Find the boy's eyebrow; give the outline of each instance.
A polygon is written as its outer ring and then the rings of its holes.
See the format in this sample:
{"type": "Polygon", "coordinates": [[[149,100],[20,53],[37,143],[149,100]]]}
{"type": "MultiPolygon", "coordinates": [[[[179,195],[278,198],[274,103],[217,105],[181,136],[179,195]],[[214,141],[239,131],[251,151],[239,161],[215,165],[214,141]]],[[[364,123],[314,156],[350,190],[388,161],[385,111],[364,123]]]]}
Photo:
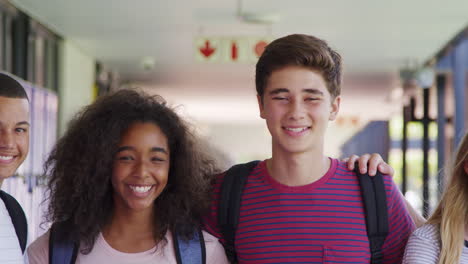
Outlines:
{"type": "MultiPolygon", "coordinates": [[[[164,148],[160,147],[154,147],[150,149],[150,152],[161,152],[167,154],[167,152],[164,148]]],[[[134,147],[128,146],[123,146],[118,148],[117,152],[119,152],[127,150],[134,150],[134,147]]]]}
{"type": "MultiPolygon", "coordinates": [[[[323,96],[324,94],[323,92],[317,89],[309,88],[305,88],[307,89],[303,89],[302,91],[309,94],[319,95],[323,96]]],[[[289,93],[289,90],[285,88],[277,88],[269,92],[269,95],[275,95],[281,93],[289,93]]]]}
{"type": "MultiPolygon", "coordinates": [[[[26,121],[19,121],[21,122],[17,122],[16,125],[16,126],[27,125],[25,126],[30,126],[30,123],[26,121]]],[[[3,123],[0,119],[0,124],[2,124],[3,123]]]]}
{"type": "Polygon", "coordinates": [[[314,94],[315,95],[319,95],[323,96],[324,94],[323,92],[317,89],[307,88],[309,89],[306,89],[302,90],[306,93],[314,94]]]}
{"type": "Polygon", "coordinates": [[[18,122],[17,125],[25,125],[30,126],[30,123],[26,121],[20,121],[22,122],[18,122]]]}
{"type": "Polygon", "coordinates": [[[277,88],[269,92],[269,95],[275,95],[281,93],[288,93],[289,91],[288,89],[284,88],[277,88]]]}

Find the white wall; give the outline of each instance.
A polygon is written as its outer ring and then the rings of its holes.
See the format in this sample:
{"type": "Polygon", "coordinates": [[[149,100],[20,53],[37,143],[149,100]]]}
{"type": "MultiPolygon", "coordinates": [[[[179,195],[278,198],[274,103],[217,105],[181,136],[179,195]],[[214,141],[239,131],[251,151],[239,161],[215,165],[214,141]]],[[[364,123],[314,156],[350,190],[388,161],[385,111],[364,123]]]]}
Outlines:
{"type": "Polygon", "coordinates": [[[60,62],[59,66],[60,70],[59,97],[59,120],[58,124],[59,136],[63,135],[67,127],[67,124],[74,114],[84,106],[92,102],[94,97],[95,69],[95,60],[91,57],[82,51],[69,40],[63,40],[60,46],[60,62]]]}

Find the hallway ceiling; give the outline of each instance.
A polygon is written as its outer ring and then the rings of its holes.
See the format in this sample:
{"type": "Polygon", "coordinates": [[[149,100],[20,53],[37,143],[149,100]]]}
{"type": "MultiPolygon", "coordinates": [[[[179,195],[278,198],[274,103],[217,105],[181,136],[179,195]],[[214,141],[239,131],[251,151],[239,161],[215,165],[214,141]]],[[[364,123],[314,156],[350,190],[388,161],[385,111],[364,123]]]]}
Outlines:
{"type": "Polygon", "coordinates": [[[396,0],[390,1],[350,0],[327,1],[305,0],[282,1],[278,0],[200,0],[196,1],[180,0],[98,0],[63,1],[55,0],[11,0],[14,4],[65,38],[69,39],[84,51],[94,57],[109,69],[119,72],[121,78],[154,90],[170,99],[180,97],[183,103],[190,104],[189,96],[196,96],[200,101],[207,97],[207,102],[221,96],[242,102],[247,100],[249,105],[255,105],[254,88],[254,63],[203,63],[196,60],[194,39],[198,36],[260,36],[271,35],[275,38],[293,33],[312,34],[325,39],[343,55],[345,64],[344,97],[342,112],[351,115],[363,115],[369,118],[381,118],[395,110],[395,104],[390,98],[391,91],[399,86],[398,71],[402,67],[421,63],[429,59],[453,36],[468,24],[468,0],[443,1],[437,0],[396,0]],[[241,20],[237,14],[240,5],[243,13],[275,16],[278,20],[271,25],[253,24],[241,20]],[[155,68],[147,72],[141,66],[141,60],[148,56],[155,58],[155,68]],[[376,108],[383,111],[371,111],[376,108]]]}

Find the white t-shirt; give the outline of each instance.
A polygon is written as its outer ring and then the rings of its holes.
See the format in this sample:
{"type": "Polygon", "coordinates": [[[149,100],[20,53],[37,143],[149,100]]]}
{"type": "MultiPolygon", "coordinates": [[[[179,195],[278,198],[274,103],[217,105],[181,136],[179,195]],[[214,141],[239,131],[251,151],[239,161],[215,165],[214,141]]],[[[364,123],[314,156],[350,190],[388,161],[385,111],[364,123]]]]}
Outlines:
{"type": "MultiPolygon", "coordinates": [[[[124,253],[116,250],[107,243],[100,232],[91,252],[86,255],[78,253],[76,264],[105,263],[128,264],[143,264],[158,263],[177,264],[174,251],[172,237],[171,233],[167,231],[166,238],[168,242],[165,247],[160,247],[156,250],[154,248],[144,252],[136,253],[124,253]]],[[[47,232],[31,244],[27,250],[28,260],[30,264],[48,264],[48,254],[49,232],[47,232]]],[[[206,264],[227,264],[229,263],[226,257],[222,246],[215,237],[203,231],[206,249],[206,264]]]]}
{"type": "Polygon", "coordinates": [[[3,201],[0,198],[0,264],[23,264],[23,256],[19,242],[10,216],[3,201]]]}

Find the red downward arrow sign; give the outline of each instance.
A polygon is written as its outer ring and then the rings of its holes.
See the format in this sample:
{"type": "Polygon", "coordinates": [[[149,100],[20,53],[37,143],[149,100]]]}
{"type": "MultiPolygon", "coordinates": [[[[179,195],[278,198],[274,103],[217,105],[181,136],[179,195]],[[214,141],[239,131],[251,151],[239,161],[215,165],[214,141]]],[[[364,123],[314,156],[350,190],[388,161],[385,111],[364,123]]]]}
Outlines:
{"type": "Polygon", "coordinates": [[[205,44],[203,47],[199,48],[200,52],[206,57],[208,58],[209,57],[214,53],[216,49],[212,48],[210,45],[210,43],[208,39],[207,41],[206,39],[205,44]]]}
{"type": "Polygon", "coordinates": [[[238,56],[238,50],[237,45],[234,41],[231,46],[231,56],[232,60],[235,60],[233,61],[237,60],[238,56]]]}
{"type": "Polygon", "coordinates": [[[265,47],[269,44],[264,41],[260,41],[255,45],[254,50],[257,56],[260,57],[262,54],[265,48],[265,47]]]}

